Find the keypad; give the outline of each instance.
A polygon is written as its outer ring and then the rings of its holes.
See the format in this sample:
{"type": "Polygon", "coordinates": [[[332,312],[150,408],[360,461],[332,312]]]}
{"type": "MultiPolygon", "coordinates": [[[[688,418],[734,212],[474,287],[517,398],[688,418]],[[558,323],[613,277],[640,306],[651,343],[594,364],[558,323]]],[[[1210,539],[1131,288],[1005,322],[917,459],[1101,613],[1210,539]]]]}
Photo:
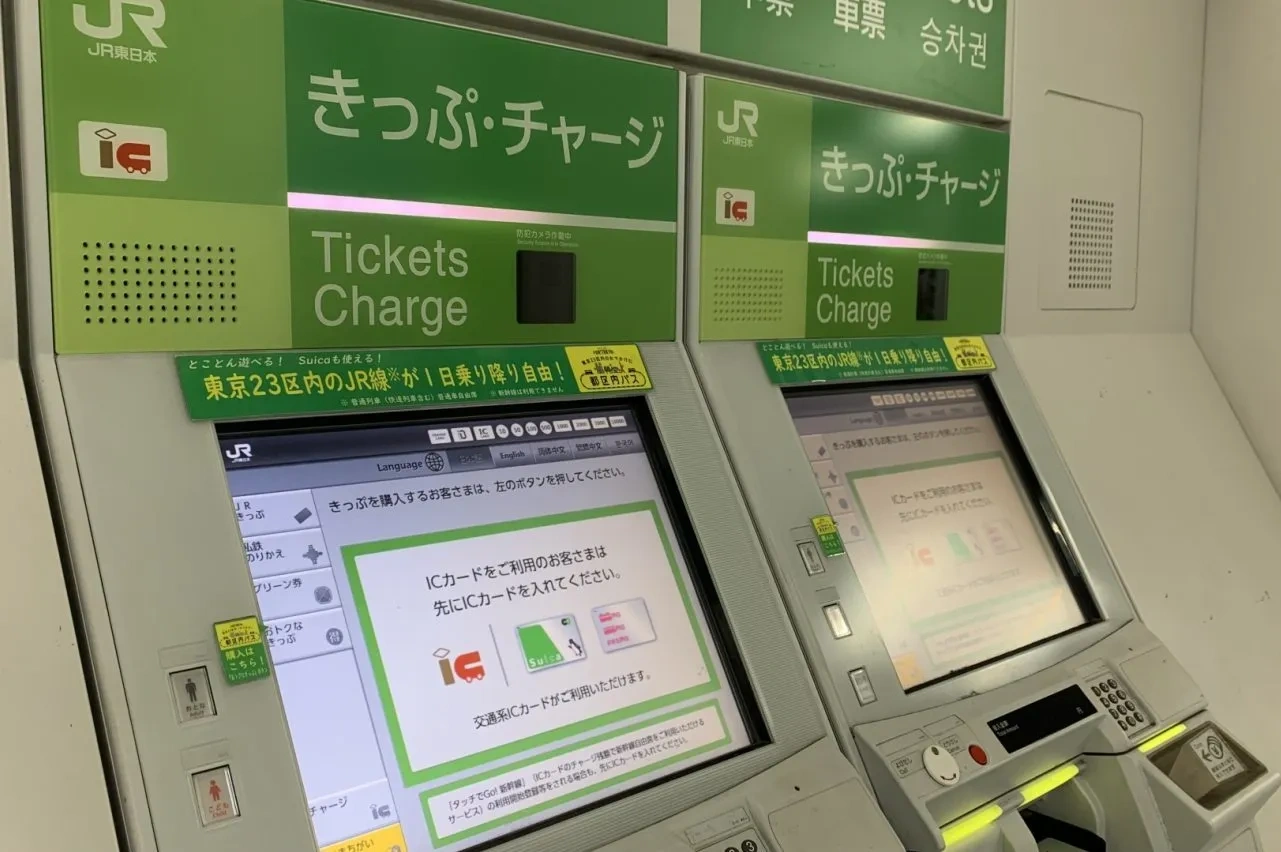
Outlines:
{"type": "Polygon", "coordinates": [[[1090,691],[1104,708],[1117,726],[1128,737],[1134,737],[1140,732],[1150,727],[1153,723],[1148,718],[1125,685],[1113,672],[1105,671],[1088,678],[1087,683],[1090,691]]]}

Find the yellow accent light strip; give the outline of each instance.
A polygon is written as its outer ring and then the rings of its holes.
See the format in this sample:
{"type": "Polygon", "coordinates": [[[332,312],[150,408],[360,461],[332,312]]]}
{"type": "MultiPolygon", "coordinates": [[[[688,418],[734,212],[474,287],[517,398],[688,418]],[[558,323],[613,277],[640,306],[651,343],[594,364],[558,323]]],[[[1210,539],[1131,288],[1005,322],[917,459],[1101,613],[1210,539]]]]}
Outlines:
{"type": "Polygon", "coordinates": [[[998,805],[994,803],[985,806],[962,817],[942,828],[942,834],[945,848],[950,847],[971,836],[993,823],[1003,815],[1003,809],[998,805]]]}
{"type": "MultiPolygon", "coordinates": [[[[941,828],[945,849],[977,833],[998,820],[1008,811],[995,801],[964,815],[941,828]]],[[[1080,764],[1070,762],[1042,775],[1015,790],[1021,800],[1011,811],[1026,806],[1070,781],[1080,773],[1080,764]]]]}
{"type": "Polygon", "coordinates": [[[1023,801],[1020,807],[1028,805],[1076,777],[1080,772],[1080,766],[1074,762],[1059,767],[1020,787],[1018,791],[1022,795],[1023,801]]]}
{"type": "Polygon", "coordinates": [[[1183,723],[1178,723],[1151,737],[1140,744],[1137,748],[1140,753],[1146,754],[1160,747],[1181,735],[1187,731],[1187,725],[1183,723]]]}

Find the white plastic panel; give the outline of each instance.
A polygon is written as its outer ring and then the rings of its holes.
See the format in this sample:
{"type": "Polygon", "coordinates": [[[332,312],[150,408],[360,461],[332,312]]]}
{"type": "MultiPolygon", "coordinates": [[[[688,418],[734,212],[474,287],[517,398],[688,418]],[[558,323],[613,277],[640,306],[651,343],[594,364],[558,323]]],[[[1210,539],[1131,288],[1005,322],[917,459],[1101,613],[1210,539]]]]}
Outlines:
{"type": "MultiPolygon", "coordinates": [[[[1275,722],[1281,683],[1274,675],[1276,650],[1281,644],[1281,584],[1276,571],[1276,554],[1281,551],[1281,503],[1190,334],[1159,335],[1044,335],[1007,340],[1067,461],[1145,624],[1162,639],[1195,679],[1223,724],[1247,739],[1250,749],[1269,767],[1281,766],[1281,730],[1275,722]]],[[[1260,814],[1262,835],[1281,843],[1281,806],[1273,800],[1260,814]]]]}
{"type": "Polygon", "coordinates": [[[1039,302],[1041,309],[1132,309],[1136,303],[1140,181],[1143,140],[1142,118],[1138,113],[1048,91],[1043,104],[1045,127],[1041,164],[1045,185],[1042,210],[1039,302]]]}
{"type": "MultiPolygon", "coordinates": [[[[0,415],[0,537],[6,555],[0,567],[0,686],[6,699],[0,702],[0,821],[3,848],[95,849],[107,852],[116,848],[113,819],[66,585],[18,361],[17,308],[11,206],[0,204],[0,399],[6,400],[0,415]]],[[[0,134],[0,198],[10,199],[9,138],[0,134]]],[[[4,64],[0,60],[0,111],[4,110],[4,64]]],[[[5,21],[0,15],[0,36],[5,21]]]]}
{"type": "Polygon", "coordinates": [[[1070,2],[1024,2],[1015,2],[1012,127],[1006,266],[1006,333],[1185,331],[1191,314],[1191,276],[1194,234],[1205,0],[1074,0],[1070,2]],[[1056,211],[1058,173],[1041,161],[1058,128],[1049,91],[1141,115],[1143,136],[1141,168],[1126,180],[1139,185],[1137,297],[1133,310],[1044,310],[1039,285],[1042,260],[1060,249],[1065,236],[1057,230],[1048,245],[1042,234],[1045,216],[1056,211]]]}

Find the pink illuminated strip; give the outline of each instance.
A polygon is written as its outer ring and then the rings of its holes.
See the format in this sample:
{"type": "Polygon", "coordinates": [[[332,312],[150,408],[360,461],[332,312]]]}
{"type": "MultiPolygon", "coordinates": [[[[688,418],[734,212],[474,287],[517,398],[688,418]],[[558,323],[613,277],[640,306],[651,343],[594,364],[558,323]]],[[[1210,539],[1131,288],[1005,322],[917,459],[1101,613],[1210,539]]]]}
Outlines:
{"type": "Polygon", "coordinates": [[[809,231],[808,236],[808,243],[818,244],[932,250],[945,250],[990,253],[1004,253],[1004,245],[931,240],[886,236],[814,231],[809,231]]]}
{"type": "Polygon", "coordinates": [[[595,228],[666,233],[676,233],[676,226],[674,222],[563,214],[427,202],[290,192],[288,196],[288,208],[293,209],[458,220],[595,228]]]}

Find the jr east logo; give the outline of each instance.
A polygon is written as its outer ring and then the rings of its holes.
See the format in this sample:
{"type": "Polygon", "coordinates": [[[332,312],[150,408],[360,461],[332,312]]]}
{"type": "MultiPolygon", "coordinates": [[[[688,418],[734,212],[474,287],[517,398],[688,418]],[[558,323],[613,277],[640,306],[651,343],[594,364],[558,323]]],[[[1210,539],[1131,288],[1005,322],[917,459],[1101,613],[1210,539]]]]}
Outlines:
{"type": "Polygon", "coordinates": [[[754,141],[758,135],[756,126],[760,111],[756,103],[734,99],[731,112],[728,116],[725,110],[717,110],[717,126],[725,135],[721,144],[749,148],[754,147],[754,141]]]}
{"type": "Polygon", "coordinates": [[[80,173],[84,176],[133,180],[166,181],[168,177],[167,134],[163,128],[83,121],[78,125],[80,173]]]}
{"type": "Polygon", "coordinates": [[[95,0],[92,4],[96,12],[94,21],[90,20],[89,3],[76,3],[73,7],[73,18],[76,29],[88,37],[105,41],[118,39],[124,35],[126,15],[133,25],[152,47],[163,49],[166,45],[159,33],[165,22],[166,12],[163,0],[95,0]],[[103,17],[101,10],[107,9],[107,14],[103,17]]]}
{"type": "Polygon", "coordinates": [[[749,227],[754,226],[755,216],[755,194],[753,190],[722,188],[717,188],[716,193],[717,204],[716,215],[716,224],[749,227]]]}
{"type": "Polygon", "coordinates": [[[232,463],[244,463],[252,461],[253,454],[251,445],[247,443],[237,443],[230,449],[224,450],[225,457],[232,463]]]}
{"type": "Polygon", "coordinates": [[[158,61],[157,50],[168,47],[160,34],[166,19],[166,12],[163,0],[89,0],[73,5],[73,22],[78,31],[95,42],[87,51],[91,56],[152,64],[158,61]],[[135,41],[133,45],[116,43],[120,39],[135,41]],[[139,35],[145,40],[146,46],[136,40],[139,35]]]}

